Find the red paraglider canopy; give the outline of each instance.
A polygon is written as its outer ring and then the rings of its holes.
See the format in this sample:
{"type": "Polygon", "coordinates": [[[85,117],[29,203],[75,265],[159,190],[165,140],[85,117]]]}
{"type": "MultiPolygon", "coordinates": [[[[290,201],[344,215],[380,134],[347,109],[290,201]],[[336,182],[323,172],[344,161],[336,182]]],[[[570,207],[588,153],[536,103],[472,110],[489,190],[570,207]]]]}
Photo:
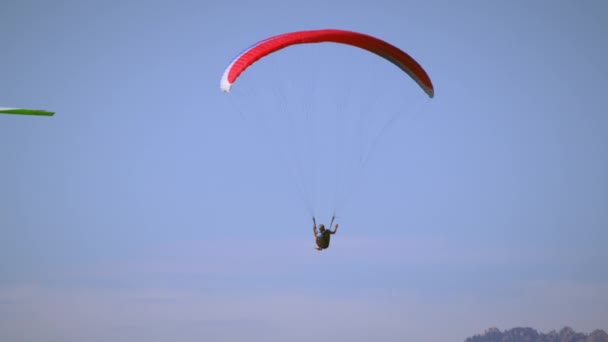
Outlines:
{"type": "Polygon", "coordinates": [[[265,56],[292,45],[328,42],[339,43],[354,46],[369,51],[390,61],[413,78],[429,97],[434,97],[434,90],[432,82],[424,69],[409,55],[395,46],[375,37],[357,32],[333,29],[300,31],[282,34],[265,39],[249,47],[234,58],[225,70],[221,80],[221,89],[225,92],[229,92],[236,79],[251,65],[265,56]]]}

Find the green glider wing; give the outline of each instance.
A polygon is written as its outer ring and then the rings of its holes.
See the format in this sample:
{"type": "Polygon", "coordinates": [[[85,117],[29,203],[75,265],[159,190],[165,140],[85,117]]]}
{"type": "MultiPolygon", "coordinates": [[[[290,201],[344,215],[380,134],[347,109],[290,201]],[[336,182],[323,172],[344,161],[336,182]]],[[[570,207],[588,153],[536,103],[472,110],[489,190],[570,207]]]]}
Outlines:
{"type": "Polygon", "coordinates": [[[34,109],[18,108],[6,108],[0,107],[0,114],[16,114],[27,115],[48,116],[52,116],[56,113],[43,110],[34,109]]]}

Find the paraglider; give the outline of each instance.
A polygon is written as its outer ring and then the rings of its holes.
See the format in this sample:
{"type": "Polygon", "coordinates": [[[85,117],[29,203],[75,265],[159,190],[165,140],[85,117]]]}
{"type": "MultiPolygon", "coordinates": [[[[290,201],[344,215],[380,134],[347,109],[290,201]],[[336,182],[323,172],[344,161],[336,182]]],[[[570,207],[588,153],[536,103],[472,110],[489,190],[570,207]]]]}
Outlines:
{"type": "Polygon", "coordinates": [[[36,109],[16,108],[8,108],[0,107],[0,113],[3,114],[16,114],[25,115],[46,116],[52,116],[56,113],[48,111],[36,109]]]}
{"type": "MultiPolygon", "coordinates": [[[[339,226],[336,222],[333,231],[325,228],[324,224],[319,224],[319,232],[317,232],[317,227],[316,220],[313,216],[313,231],[315,239],[316,244],[315,248],[320,251],[329,248],[331,235],[336,234],[339,226]]],[[[330,223],[330,228],[334,221],[335,217],[332,217],[332,223],[330,223]]]]}
{"type": "MultiPolygon", "coordinates": [[[[435,94],[434,86],[429,76],[417,61],[408,54],[397,47],[385,41],[367,34],[351,31],[336,29],[321,29],[290,32],[273,36],[262,40],[250,46],[233,58],[225,69],[221,77],[220,84],[220,90],[228,94],[237,80],[248,68],[261,59],[283,49],[296,45],[320,43],[335,43],[362,49],[378,56],[393,64],[414,81],[417,85],[429,98],[433,98],[435,94]]],[[[336,217],[335,208],[329,230],[320,224],[318,233],[315,215],[309,204],[309,212],[313,218],[313,229],[317,250],[323,250],[329,247],[330,236],[336,233],[339,224],[331,231],[332,225],[336,217]]],[[[330,81],[338,83],[340,79],[334,76],[332,69],[329,74],[323,74],[333,80],[330,81]]],[[[280,139],[274,142],[276,146],[286,145],[285,139],[280,139]]],[[[246,104],[246,112],[252,110],[251,104],[246,104]]],[[[299,155],[294,151],[287,151],[287,155],[299,155]]],[[[301,177],[304,172],[300,170],[296,173],[301,177]]],[[[323,84],[330,89],[332,85],[323,84]]],[[[356,163],[365,164],[358,159],[356,163]]],[[[299,66],[292,63],[294,69],[299,66]]],[[[296,163],[298,167],[305,163],[296,163]]],[[[273,126],[272,121],[267,126],[273,126]]],[[[348,170],[349,166],[341,168],[348,170]]],[[[279,99],[285,101],[284,96],[279,99]]],[[[281,132],[281,127],[276,129],[281,132]]],[[[309,122],[315,122],[312,118],[309,122]]],[[[290,138],[289,133],[285,137],[290,138]]]]}

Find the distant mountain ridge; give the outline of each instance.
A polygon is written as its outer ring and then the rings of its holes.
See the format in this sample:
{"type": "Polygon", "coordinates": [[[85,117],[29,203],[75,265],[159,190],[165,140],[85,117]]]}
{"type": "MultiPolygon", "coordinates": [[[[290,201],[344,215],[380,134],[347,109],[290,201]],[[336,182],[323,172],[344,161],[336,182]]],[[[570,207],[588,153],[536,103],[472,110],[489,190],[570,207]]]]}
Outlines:
{"type": "Polygon", "coordinates": [[[547,333],[540,333],[534,329],[529,327],[518,327],[507,330],[501,332],[498,328],[493,327],[488,329],[481,335],[477,335],[467,338],[464,342],[608,342],[608,334],[604,331],[599,329],[592,332],[588,335],[580,332],[575,332],[571,327],[564,327],[558,332],[554,330],[547,333]]]}

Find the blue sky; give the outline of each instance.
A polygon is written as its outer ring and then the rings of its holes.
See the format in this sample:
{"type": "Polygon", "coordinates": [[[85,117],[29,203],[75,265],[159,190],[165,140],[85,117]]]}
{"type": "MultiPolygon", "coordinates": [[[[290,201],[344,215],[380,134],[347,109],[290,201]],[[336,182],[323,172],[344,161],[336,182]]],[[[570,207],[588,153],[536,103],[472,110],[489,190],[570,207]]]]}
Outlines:
{"type": "Polygon", "coordinates": [[[243,1],[217,2],[179,1],[8,1],[0,3],[0,106],[41,108],[56,111],[55,117],[1,116],[0,127],[0,340],[15,341],[233,341],[237,340],[302,341],[321,336],[349,341],[460,340],[491,327],[531,326],[546,331],[567,325],[579,330],[608,329],[608,252],[608,119],[606,115],[608,6],[604,2],[360,1],[243,1]],[[219,90],[219,80],[225,66],[242,49],[263,38],[283,32],[331,27],[370,33],[403,48],[423,65],[435,83],[436,97],[429,101],[392,64],[353,48],[320,45],[289,49],[251,66],[228,95],[219,90]],[[341,227],[327,252],[314,251],[309,211],[288,168],[276,146],[301,152],[313,212],[326,224],[331,213],[336,166],[359,186],[338,213],[341,227]],[[334,148],[363,152],[362,139],[349,124],[372,129],[396,112],[403,114],[384,131],[364,169],[353,169],[346,154],[336,154],[334,148]],[[271,125],[277,135],[263,133],[258,114],[273,120],[289,118],[310,113],[320,121],[290,128],[285,121],[271,125]],[[373,113],[374,121],[350,121],[353,114],[373,113]]]}

